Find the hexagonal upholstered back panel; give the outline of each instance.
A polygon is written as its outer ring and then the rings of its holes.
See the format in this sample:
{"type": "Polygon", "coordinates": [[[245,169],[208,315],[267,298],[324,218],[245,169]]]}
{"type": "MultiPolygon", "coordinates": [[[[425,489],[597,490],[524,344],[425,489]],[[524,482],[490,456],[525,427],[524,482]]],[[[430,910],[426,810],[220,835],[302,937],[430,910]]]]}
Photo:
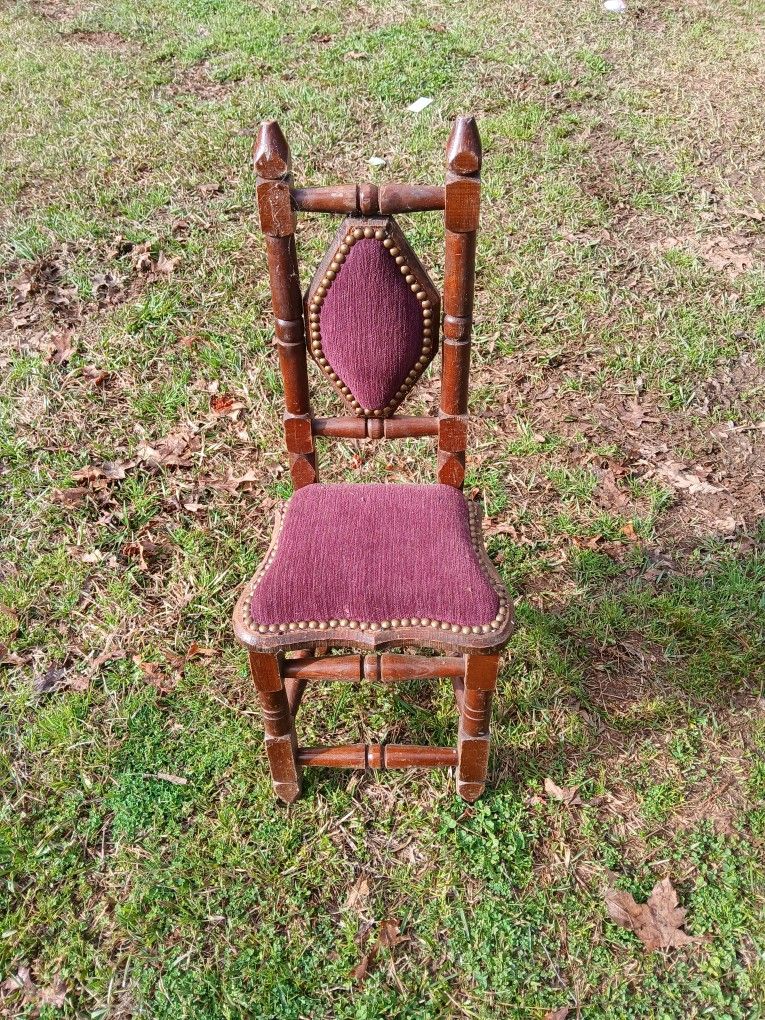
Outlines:
{"type": "Polygon", "coordinates": [[[306,294],[306,316],[309,327],[309,347],[313,357],[357,415],[378,418],[391,416],[432,359],[437,347],[439,295],[392,217],[345,219],[306,294]]]}

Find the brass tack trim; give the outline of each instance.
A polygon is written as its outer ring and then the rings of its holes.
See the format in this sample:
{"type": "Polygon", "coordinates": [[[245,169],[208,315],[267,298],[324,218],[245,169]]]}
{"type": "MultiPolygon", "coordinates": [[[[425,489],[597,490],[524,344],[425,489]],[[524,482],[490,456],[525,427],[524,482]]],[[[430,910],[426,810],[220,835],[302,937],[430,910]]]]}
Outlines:
{"type": "Polygon", "coordinates": [[[283,528],[284,513],[278,512],[271,548],[246,587],[242,602],[242,613],[241,620],[245,630],[250,636],[292,633],[296,631],[356,630],[374,632],[413,628],[427,628],[457,634],[488,634],[504,626],[509,615],[509,599],[499,580],[492,575],[487,567],[478,507],[469,506],[471,544],[478,558],[481,569],[498,597],[499,607],[496,616],[490,623],[479,625],[462,625],[424,617],[376,621],[340,620],[311,620],[291,621],[278,624],[262,624],[252,619],[251,612],[252,600],[256,589],[276,557],[283,528]]]}
{"type": "Polygon", "coordinates": [[[386,235],[386,228],[375,229],[369,226],[353,228],[346,233],[309,302],[310,350],[316,362],[335,385],[339,393],[349,403],[357,416],[381,418],[391,417],[427,367],[432,354],[432,303],[392,238],[386,235]],[[422,345],[420,354],[414,366],[391,399],[381,408],[362,408],[359,402],[333,370],[323,351],[321,336],[321,309],[329,291],[353,245],[359,240],[373,237],[381,242],[395,262],[420,304],[422,312],[422,345]]]}

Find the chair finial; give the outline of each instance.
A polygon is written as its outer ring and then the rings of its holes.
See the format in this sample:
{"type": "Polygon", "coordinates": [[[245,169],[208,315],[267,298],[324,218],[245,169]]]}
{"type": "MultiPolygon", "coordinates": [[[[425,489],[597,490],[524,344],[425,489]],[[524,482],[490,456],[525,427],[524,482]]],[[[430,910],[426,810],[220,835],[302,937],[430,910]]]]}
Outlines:
{"type": "Polygon", "coordinates": [[[256,140],[253,157],[255,169],[258,175],[266,179],[278,179],[283,177],[291,171],[291,160],[289,146],[283,133],[276,120],[268,120],[261,123],[256,140]]]}
{"type": "Polygon", "coordinates": [[[461,176],[477,173],[481,168],[482,152],[481,142],[475,118],[471,116],[457,116],[447,144],[446,156],[448,169],[461,176]]]}

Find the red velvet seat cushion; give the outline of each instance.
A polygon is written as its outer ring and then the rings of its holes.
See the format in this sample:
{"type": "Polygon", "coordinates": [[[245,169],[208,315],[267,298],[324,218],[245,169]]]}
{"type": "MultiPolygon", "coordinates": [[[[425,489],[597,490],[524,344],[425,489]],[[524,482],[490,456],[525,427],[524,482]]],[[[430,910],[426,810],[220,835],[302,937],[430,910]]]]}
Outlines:
{"type": "Polygon", "coordinates": [[[460,491],[442,484],[311,484],[300,489],[289,499],[273,555],[255,584],[251,605],[252,622],[257,626],[307,621],[366,621],[372,623],[418,619],[477,628],[494,621],[501,603],[475,548],[481,537],[472,527],[468,504],[460,491]]]}

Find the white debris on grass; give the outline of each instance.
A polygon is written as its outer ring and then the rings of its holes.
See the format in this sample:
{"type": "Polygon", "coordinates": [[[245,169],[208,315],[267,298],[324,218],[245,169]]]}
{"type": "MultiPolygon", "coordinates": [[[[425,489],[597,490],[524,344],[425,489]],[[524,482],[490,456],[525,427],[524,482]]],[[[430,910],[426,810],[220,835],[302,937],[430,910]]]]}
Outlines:
{"type": "Polygon", "coordinates": [[[408,106],[407,108],[410,112],[419,113],[433,103],[433,98],[425,97],[420,97],[408,106]]]}
{"type": "Polygon", "coordinates": [[[604,0],[603,6],[603,10],[607,12],[621,14],[626,12],[627,6],[624,0],[604,0]]]}
{"type": "Polygon", "coordinates": [[[370,166],[379,168],[387,166],[387,160],[378,156],[373,156],[369,158],[368,162],[370,166]]]}

